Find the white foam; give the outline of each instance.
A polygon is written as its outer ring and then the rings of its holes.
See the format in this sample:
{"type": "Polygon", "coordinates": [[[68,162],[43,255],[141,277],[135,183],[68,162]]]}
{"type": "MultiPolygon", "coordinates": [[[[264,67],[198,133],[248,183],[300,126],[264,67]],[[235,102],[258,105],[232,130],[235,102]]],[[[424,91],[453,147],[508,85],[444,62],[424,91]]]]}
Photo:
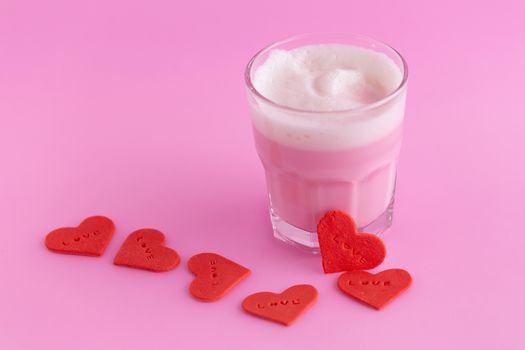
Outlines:
{"type": "Polygon", "coordinates": [[[261,94],[277,104],[300,110],[314,111],[319,113],[306,113],[280,108],[256,99],[252,99],[252,113],[254,125],[260,132],[276,141],[298,147],[312,149],[331,149],[357,147],[377,140],[391,132],[402,122],[404,111],[404,90],[397,98],[378,108],[359,112],[355,110],[380,100],[397,89],[404,77],[400,69],[386,54],[369,49],[354,46],[338,44],[325,44],[300,47],[290,50],[275,49],[270,52],[266,61],[257,67],[252,77],[253,85],[261,94]]]}

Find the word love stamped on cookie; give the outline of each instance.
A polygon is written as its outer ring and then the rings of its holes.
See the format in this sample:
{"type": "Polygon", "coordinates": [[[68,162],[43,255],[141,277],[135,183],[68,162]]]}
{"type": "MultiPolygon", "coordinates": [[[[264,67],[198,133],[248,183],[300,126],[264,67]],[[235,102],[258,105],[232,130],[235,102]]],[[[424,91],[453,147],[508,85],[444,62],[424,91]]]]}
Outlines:
{"type": "Polygon", "coordinates": [[[317,300],[318,292],[312,285],[295,285],[278,294],[270,292],[261,292],[253,294],[244,299],[242,306],[245,311],[256,316],[289,326],[311,306],[317,300]]]}
{"type": "Polygon", "coordinates": [[[341,275],[338,280],[338,286],[343,292],[352,297],[379,310],[394,299],[411,285],[412,279],[410,275],[407,271],[400,269],[390,269],[374,274],[364,271],[353,271],[347,272],[341,275]]]}
{"type": "Polygon", "coordinates": [[[180,263],[180,258],[176,251],[164,245],[165,238],[163,233],[154,229],[140,229],[130,234],[122,245],[114,260],[114,264],[124,266],[148,270],[156,272],[161,272],[170,270],[176,267],[180,263]]]}
{"type": "Polygon", "coordinates": [[[244,267],[226,258],[214,253],[203,253],[192,256],[188,262],[188,268],[196,276],[190,286],[190,293],[195,297],[201,300],[210,301],[214,301],[220,299],[230,290],[244,279],[250,275],[251,271],[244,267]]]}
{"type": "Polygon", "coordinates": [[[115,225],[109,218],[102,216],[92,216],[83,220],[78,227],[66,227],[55,229],[46,235],[45,244],[48,249],[55,252],[69,254],[93,256],[101,256],[105,250],[115,230],[115,225]]]}
{"type": "Polygon", "coordinates": [[[358,233],[356,223],[350,216],[343,212],[339,211],[328,211],[321,220],[318,225],[317,229],[319,244],[324,272],[327,273],[356,270],[365,270],[374,268],[383,262],[386,254],[386,249],[381,239],[375,235],[366,233],[358,233]]]}

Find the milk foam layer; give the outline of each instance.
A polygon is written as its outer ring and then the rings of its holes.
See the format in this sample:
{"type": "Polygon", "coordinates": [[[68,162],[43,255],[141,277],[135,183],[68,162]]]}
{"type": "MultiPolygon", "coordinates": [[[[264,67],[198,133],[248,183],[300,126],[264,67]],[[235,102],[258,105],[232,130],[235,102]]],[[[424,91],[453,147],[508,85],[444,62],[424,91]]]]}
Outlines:
{"type": "Polygon", "coordinates": [[[379,140],[394,130],[402,122],[404,111],[405,91],[400,91],[397,96],[374,108],[366,107],[388,96],[398,88],[403,78],[402,70],[384,53],[356,46],[337,44],[325,44],[300,47],[290,50],[275,49],[270,52],[265,62],[258,66],[252,76],[253,85],[259,93],[275,103],[292,109],[281,108],[254,97],[251,102],[254,125],[262,134],[278,142],[295,147],[316,150],[344,149],[362,146],[379,140]]]}

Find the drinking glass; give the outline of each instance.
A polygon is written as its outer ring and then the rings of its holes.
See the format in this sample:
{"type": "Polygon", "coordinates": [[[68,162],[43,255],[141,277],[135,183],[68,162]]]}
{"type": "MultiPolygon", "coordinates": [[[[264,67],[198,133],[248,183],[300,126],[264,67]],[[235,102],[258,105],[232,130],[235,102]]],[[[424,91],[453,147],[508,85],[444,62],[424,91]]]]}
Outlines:
{"type": "Polygon", "coordinates": [[[296,36],[274,43],[261,50],[251,59],[246,68],[245,79],[256,149],[265,171],[269,200],[270,216],[275,237],[288,243],[299,246],[314,252],[318,251],[317,226],[319,220],[328,210],[341,210],[352,216],[356,222],[359,230],[379,234],[392,224],[397,162],[401,144],[407,85],[407,64],[401,55],[393,48],[377,40],[361,35],[345,33],[317,33],[296,36]],[[402,78],[396,89],[380,100],[354,108],[332,111],[318,111],[293,108],[272,101],[260,93],[253,84],[254,72],[263,63],[273,49],[289,49],[316,44],[347,44],[373,50],[387,56],[399,69],[402,78]]]}

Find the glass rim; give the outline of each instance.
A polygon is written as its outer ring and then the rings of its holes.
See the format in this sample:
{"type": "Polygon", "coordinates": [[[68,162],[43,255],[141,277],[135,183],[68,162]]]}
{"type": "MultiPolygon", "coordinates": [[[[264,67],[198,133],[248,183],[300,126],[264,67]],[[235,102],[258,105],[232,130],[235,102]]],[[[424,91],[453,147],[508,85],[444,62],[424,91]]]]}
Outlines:
{"type": "Polygon", "coordinates": [[[345,32],[311,32],[290,36],[285,38],[271,43],[260,50],[250,59],[245,69],[245,83],[249,90],[259,98],[263,100],[267,103],[275,107],[293,112],[309,114],[322,114],[326,115],[367,111],[383,105],[395,98],[406,85],[408,80],[408,65],[404,58],[396,49],[382,41],[369,36],[355,33],[345,32]],[[399,85],[390,93],[378,100],[371,103],[356,107],[336,110],[321,110],[321,111],[291,107],[274,101],[265,96],[257,90],[253,84],[251,77],[251,73],[255,60],[265,53],[278,46],[291,42],[318,35],[334,36],[341,35],[351,36],[355,38],[362,39],[381,45],[394,52],[398,56],[402,63],[403,69],[403,76],[399,85]]]}

